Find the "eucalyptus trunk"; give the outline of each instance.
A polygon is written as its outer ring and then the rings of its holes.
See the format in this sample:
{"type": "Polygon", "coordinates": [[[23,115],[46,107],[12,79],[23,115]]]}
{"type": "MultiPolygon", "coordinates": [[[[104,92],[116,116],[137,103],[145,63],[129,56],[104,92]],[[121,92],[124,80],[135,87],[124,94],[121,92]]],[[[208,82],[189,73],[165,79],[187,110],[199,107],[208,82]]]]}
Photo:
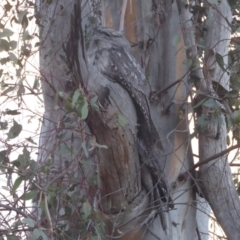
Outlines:
{"type": "MultiPolygon", "coordinates": [[[[122,0],[82,1],[78,0],[68,1],[61,0],[57,1],[38,1],[37,9],[40,20],[40,67],[45,107],[44,119],[41,132],[39,161],[49,167],[41,183],[46,191],[45,198],[52,201],[56,200],[54,207],[45,209],[49,239],[57,239],[57,231],[61,236],[58,225],[60,219],[64,226],[68,239],[90,239],[94,231],[100,240],[101,234],[96,222],[98,222],[107,239],[198,239],[200,229],[204,232],[209,231],[198,226],[206,216],[197,213],[198,203],[194,186],[197,182],[210,204],[229,239],[239,239],[238,213],[239,203],[231,178],[230,169],[225,158],[215,161],[213,166],[202,165],[200,169],[203,185],[196,180],[196,175],[187,171],[194,166],[189,129],[189,121],[188,116],[190,112],[187,100],[190,89],[189,76],[195,75],[202,80],[201,91],[206,91],[206,77],[200,68],[189,69],[188,60],[197,58],[197,53],[193,27],[190,23],[191,15],[186,9],[184,1],[152,0],[122,0]],[[150,103],[151,116],[159,134],[163,148],[158,159],[165,170],[167,188],[174,204],[174,209],[166,208],[164,215],[166,227],[159,215],[151,218],[151,198],[142,184],[144,172],[140,170],[139,154],[136,139],[137,134],[138,114],[131,96],[120,86],[111,82],[95,67],[85,48],[91,48],[92,31],[99,25],[122,31],[131,45],[131,53],[141,68],[146,77],[144,87],[145,93],[150,103]],[[67,220],[56,216],[67,202],[71,205],[71,216],[67,220]],[[65,186],[63,193],[58,193],[56,199],[52,199],[48,189],[54,184],[65,186]],[[218,182],[219,191],[224,193],[224,199],[214,191],[218,182]],[[227,222],[222,218],[228,212],[225,206],[231,208],[227,222]],[[218,174],[225,174],[221,185],[218,174]],[[189,47],[192,53],[190,57],[186,54],[189,47]],[[111,104],[106,103],[106,96],[110,98],[111,104]],[[86,228],[81,230],[83,218],[86,228]],[[97,184],[93,181],[97,173],[97,184]],[[70,192],[67,199],[65,193],[70,192]],[[90,208],[92,213],[86,214],[90,208]],[[76,107],[77,100],[80,105],[76,107]],[[237,212],[233,210],[235,205],[237,212]]],[[[206,135],[201,131],[199,140],[200,152],[200,161],[226,148],[226,127],[222,124],[220,138],[212,140],[212,134],[206,135]]],[[[225,26],[216,34],[209,28],[207,43],[209,50],[223,36],[230,39],[230,33],[225,26]]],[[[214,22],[216,29],[225,24],[217,20],[217,11],[209,8],[208,16],[215,16],[209,18],[208,27],[214,22]]],[[[218,11],[223,12],[231,22],[231,16],[227,1],[221,1],[218,11]]],[[[226,54],[229,42],[227,40],[216,50],[223,55],[226,54]]],[[[227,82],[227,76],[221,76],[221,69],[217,69],[214,76],[227,82]]],[[[200,239],[207,239],[207,235],[202,235],[200,239]]],[[[220,125],[213,122],[214,127],[220,125]]],[[[221,122],[226,121],[221,116],[221,122]]],[[[213,61],[209,58],[206,62],[213,61]]]]}

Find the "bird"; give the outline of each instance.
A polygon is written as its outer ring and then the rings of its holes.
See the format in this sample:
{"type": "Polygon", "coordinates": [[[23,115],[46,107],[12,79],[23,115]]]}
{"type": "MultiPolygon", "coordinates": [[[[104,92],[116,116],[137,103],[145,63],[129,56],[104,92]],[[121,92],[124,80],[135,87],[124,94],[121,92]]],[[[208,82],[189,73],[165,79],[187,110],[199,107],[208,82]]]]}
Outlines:
{"type": "Polygon", "coordinates": [[[95,30],[90,43],[89,47],[88,56],[93,59],[94,57],[93,64],[97,66],[101,73],[107,77],[110,81],[118,83],[122,87],[127,91],[141,110],[146,121],[148,127],[150,127],[150,112],[148,102],[146,95],[144,91],[144,81],[145,77],[139,66],[136,62],[134,58],[130,54],[130,45],[126,38],[124,37],[122,33],[109,28],[100,27],[95,30]]]}
{"type": "MultiPolygon", "coordinates": [[[[154,207],[160,211],[159,207],[165,203],[171,205],[172,200],[168,193],[164,171],[164,167],[160,158],[163,147],[157,130],[151,116],[148,98],[144,90],[144,86],[146,79],[142,69],[130,52],[131,48],[129,41],[124,37],[123,33],[110,28],[102,27],[94,28],[88,48],[87,53],[89,61],[110,81],[119,84],[130,96],[136,108],[138,123],[137,143],[141,166],[142,166],[142,184],[151,197],[150,201],[154,203],[154,207]],[[151,179],[146,179],[146,175],[151,175],[151,179]]],[[[163,217],[160,216],[163,225],[165,225],[163,217]]]]}

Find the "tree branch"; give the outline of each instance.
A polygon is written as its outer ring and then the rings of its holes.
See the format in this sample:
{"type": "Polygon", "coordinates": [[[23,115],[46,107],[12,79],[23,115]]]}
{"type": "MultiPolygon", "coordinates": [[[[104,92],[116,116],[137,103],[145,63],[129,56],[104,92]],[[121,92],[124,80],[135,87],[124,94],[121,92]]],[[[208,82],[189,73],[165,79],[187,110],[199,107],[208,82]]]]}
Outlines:
{"type": "Polygon", "coordinates": [[[200,166],[210,162],[216,159],[217,158],[224,156],[226,154],[227,154],[233,150],[238,148],[240,147],[240,143],[237,144],[232,146],[225,150],[223,150],[223,151],[212,156],[207,158],[204,160],[200,161],[194,165],[187,171],[183,173],[185,175],[187,173],[191,173],[197,168],[200,166]]]}

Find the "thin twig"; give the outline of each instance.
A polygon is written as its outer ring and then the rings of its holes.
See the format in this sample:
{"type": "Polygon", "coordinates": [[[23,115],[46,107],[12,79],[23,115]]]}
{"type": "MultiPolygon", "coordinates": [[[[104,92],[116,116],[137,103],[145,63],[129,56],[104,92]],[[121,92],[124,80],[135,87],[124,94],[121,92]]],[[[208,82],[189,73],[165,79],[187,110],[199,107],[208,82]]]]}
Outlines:
{"type": "Polygon", "coordinates": [[[225,150],[223,150],[223,151],[212,156],[207,158],[204,160],[200,161],[194,165],[186,172],[180,175],[183,175],[187,173],[191,173],[197,168],[202,165],[210,162],[211,161],[215,160],[215,159],[223,156],[227,154],[231,151],[240,147],[240,146],[239,142],[238,144],[232,146],[225,150]]]}
{"type": "Polygon", "coordinates": [[[5,205],[0,203],[0,207],[6,209],[10,211],[14,211],[19,214],[25,217],[26,218],[28,218],[28,215],[25,213],[14,207],[8,206],[10,205],[5,205]]]}
{"type": "Polygon", "coordinates": [[[126,10],[126,8],[128,0],[124,0],[122,6],[121,14],[120,21],[119,31],[123,31],[124,27],[124,21],[126,10]]]}

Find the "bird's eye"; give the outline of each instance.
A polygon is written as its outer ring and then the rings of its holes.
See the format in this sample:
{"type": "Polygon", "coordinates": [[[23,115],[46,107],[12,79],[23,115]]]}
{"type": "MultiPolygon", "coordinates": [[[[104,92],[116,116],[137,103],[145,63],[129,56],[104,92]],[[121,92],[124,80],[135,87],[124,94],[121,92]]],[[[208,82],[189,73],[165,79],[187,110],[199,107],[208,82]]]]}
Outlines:
{"type": "Polygon", "coordinates": [[[107,36],[111,36],[112,34],[108,32],[103,32],[103,34],[107,36]]]}
{"type": "Polygon", "coordinates": [[[112,29],[104,28],[99,28],[98,31],[100,31],[101,34],[103,34],[108,37],[122,37],[122,33],[120,32],[118,32],[112,29]]]}

